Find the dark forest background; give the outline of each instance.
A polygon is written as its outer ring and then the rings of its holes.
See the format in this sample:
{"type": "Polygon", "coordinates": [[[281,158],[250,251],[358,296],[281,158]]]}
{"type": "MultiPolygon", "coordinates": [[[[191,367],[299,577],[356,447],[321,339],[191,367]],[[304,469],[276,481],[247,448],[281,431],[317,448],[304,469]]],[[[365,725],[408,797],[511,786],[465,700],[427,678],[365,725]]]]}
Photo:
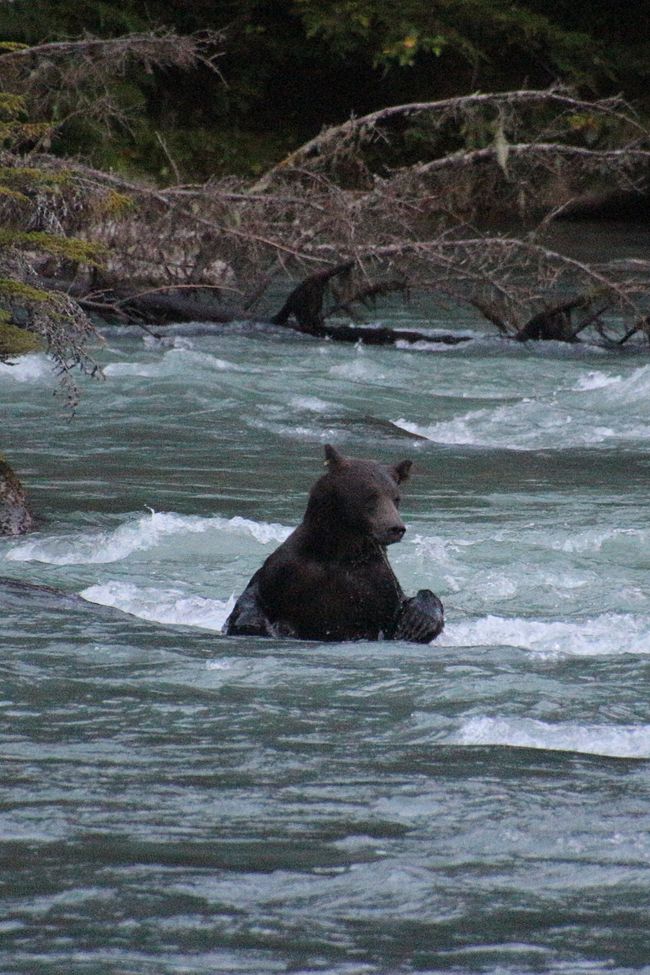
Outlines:
{"type": "Polygon", "coordinates": [[[584,97],[623,93],[644,115],[650,113],[650,4],[603,0],[359,0],[57,0],[0,0],[0,38],[30,44],[87,36],[107,37],[165,28],[184,33],[213,29],[224,31],[223,55],[218,61],[222,80],[203,66],[190,71],[131,66],[111,85],[124,111],[122,125],[107,130],[98,122],[78,115],[59,127],[51,150],[60,155],[80,155],[96,166],[127,174],[145,174],[164,184],[178,176],[195,181],[231,173],[248,176],[257,174],[327,126],[390,104],[443,98],[452,95],[569,83],[584,97]]]}

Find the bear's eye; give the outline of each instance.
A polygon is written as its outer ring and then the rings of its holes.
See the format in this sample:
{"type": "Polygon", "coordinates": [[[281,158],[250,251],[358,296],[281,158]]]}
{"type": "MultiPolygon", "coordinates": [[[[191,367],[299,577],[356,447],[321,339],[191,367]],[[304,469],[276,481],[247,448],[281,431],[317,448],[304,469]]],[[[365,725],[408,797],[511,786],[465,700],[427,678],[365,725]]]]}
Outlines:
{"type": "Polygon", "coordinates": [[[399,495],[397,495],[393,498],[393,502],[396,508],[399,508],[401,499],[399,495]]]}

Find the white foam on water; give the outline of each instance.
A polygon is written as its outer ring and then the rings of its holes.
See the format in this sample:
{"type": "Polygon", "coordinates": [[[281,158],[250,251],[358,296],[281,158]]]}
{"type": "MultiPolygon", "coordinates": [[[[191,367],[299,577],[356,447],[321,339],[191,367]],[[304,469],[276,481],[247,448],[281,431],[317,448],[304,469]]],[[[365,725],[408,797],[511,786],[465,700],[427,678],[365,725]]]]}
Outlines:
{"type": "Polygon", "coordinates": [[[465,549],[471,548],[473,543],[469,540],[455,538],[451,539],[442,537],[438,535],[425,535],[418,533],[404,543],[405,547],[411,547],[422,566],[430,564],[437,566],[456,566],[458,558],[465,549]]]}
{"type": "Polygon", "coordinates": [[[318,414],[325,414],[332,411],[332,404],[325,401],[317,397],[311,396],[292,396],[289,401],[289,405],[294,408],[318,414]]]}
{"type": "Polygon", "coordinates": [[[218,522],[222,531],[230,533],[248,535],[258,542],[265,545],[274,542],[278,544],[284,541],[294,529],[278,523],[266,522],[258,522],[238,516],[228,519],[214,517],[211,521],[218,522]]]}
{"type": "Polygon", "coordinates": [[[650,365],[633,369],[627,375],[611,375],[601,372],[591,372],[581,378],[570,394],[570,402],[577,408],[576,412],[578,416],[584,413],[586,419],[590,417],[610,421],[615,426],[617,439],[626,441],[631,439],[648,440],[648,420],[650,420],[650,365]]]}
{"type": "Polygon", "coordinates": [[[610,350],[595,342],[587,341],[573,343],[557,340],[530,340],[524,343],[515,342],[508,338],[488,334],[488,339],[493,343],[500,342],[499,352],[502,357],[505,353],[514,358],[535,358],[545,360],[578,361],[600,357],[605,360],[611,357],[610,350]]]}
{"type": "Polygon", "coordinates": [[[609,757],[643,759],[650,758],[650,725],[606,725],[565,723],[553,724],[531,719],[483,717],[472,717],[464,723],[453,740],[460,745],[491,745],[573,752],[609,757]]]}
{"type": "Polygon", "coordinates": [[[357,382],[362,381],[385,380],[388,378],[382,368],[372,361],[363,357],[363,350],[354,358],[347,362],[331,367],[329,370],[330,375],[339,379],[349,380],[357,382]]]}
{"type": "Polygon", "coordinates": [[[111,363],[104,368],[104,375],[108,378],[137,377],[152,378],[160,375],[161,371],[161,367],[159,362],[142,363],[143,362],[128,362],[126,363],[111,363]]]}
{"type": "Polygon", "coordinates": [[[205,352],[199,352],[186,348],[181,343],[181,347],[175,347],[166,352],[157,360],[146,362],[127,362],[111,363],[104,368],[104,373],[107,377],[124,378],[130,377],[159,378],[181,377],[194,374],[198,371],[224,372],[233,371],[237,372],[244,371],[243,367],[205,352]]]}
{"type": "Polygon", "coordinates": [[[526,650],[543,657],[574,656],[597,656],[631,654],[650,654],[650,618],[628,614],[607,613],[580,621],[548,621],[532,620],[520,617],[508,618],[490,615],[473,620],[447,624],[436,643],[447,646],[510,646],[526,650]]]}
{"type": "Polygon", "coordinates": [[[467,413],[466,417],[460,417],[453,420],[434,424],[427,426],[401,418],[390,421],[397,427],[417,436],[436,442],[444,443],[473,444],[476,438],[470,432],[466,418],[472,415],[467,413]]]}
{"type": "Polygon", "coordinates": [[[580,377],[573,388],[578,392],[590,392],[594,390],[599,390],[621,382],[621,376],[613,376],[597,371],[591,371],[580,377]]]}
{"type": "Polygon", "coordinates": [[[0,384],[7,381],[27,384],[31,383],[38,384],[44,379],[51,380],[53,376],[52,364],[43,353],[34,353],[16,357],[11,364],[0,363],[0,384]]]}
{"type": "Polygon", "coordinates": [[[612,528],[587,528],[573,533],[567,537],[555,539],[551,544],[552,549],[570,554],[595,556],[602,555],[611,561],[625,564],[629,566],[647,566],[650,561],[650,529],[644,528],[610,527],[612,528]]]}
{"type": "MultiPolygon", "coordinates": [[[[501,447],[513,450],[549,449],[557,447],[593,446],[621,438],[622,432],[609,425],[599,424],[591,414],[586,422],[581,415],[577,416],[564,406],[525,398],[518,403],[470,411],[452,419],[427,425],[413,422],[402,417],[390,422],[408,432],[437,443],[474,446],[501,447]]],[[[625,431],[625,439],[647,439],[650,433],[641,423],[625,431]]]]}
{"type": "Polygon", "coordinates": [[[292,424],[285,422],[286,416],[276,420],[270,417],[270,411],[267,412],[265,417],[245,417],[244,421],[249,429],[262,430],[292,441],[305,442],[319,442],[327,443],[338,438],[338,431],[331,427],[322,428],[315,420],[313,426],[292,424]]]}
{"type": "Polygon", "coordinates": [[[587,371],[569,386],[558,388],[556,376],[542,377],[549,385],[546,392],[539,390],[535,396],[473,410],[433,423],[417,422],[403,416],[391,422],[408,432],[437,443],[474,446],[501,447],[517,450],[606,445],[637,440],[646,442],[650,437],[650,365],[632,369],[628,375],[612,375],[602,370],[587,371]]]}
{"type": "Polygon", "coordinates": [[[606,385],[602,392],[602,397],[605,401],[617,406],[628,404],[636,413],[640,408],[646,416],[650,409],[650,366],[643,366],[632,370],[629,374],[606,385]]]}
{"type": "MultiPolygon", "coordinates": [[[[422,352],[445,353],[458,352],[460,347],[461,352],[463,346],[470,343],[455,344],[436,341],[433,336],[428,340],[424,338],[415,342],[411,342],[404,340],[397,340],[394,348],[405,351],[417,351],[422,352]]],[[[481,336],[467,335],[467,338],[476,341],[480,341],[481,336]]]]}
{"type": "Polygon", "coordinates": [[[116,608],[126,613],[148,621],[165,624],[190,626],[220,632],[235,603],[234,596],[226,601],[196,596],[189,596],[182,590],[139,587],[133,584],[114,581],[88,587],[80,593],[81,597],[90,602],[105,606],[116,608]]]}
{"type": "Polygon", "coordinates": [[[615,539],[620,538],[622,534],[629,536],[637,533],[631,529],[603,528],[588,528],[557,539],[551,542],[551,548],[568,553],[585,554],[595,554],[601,552],[604,546],[615,539]]]}
{"type": "Polygon", "coordinates": [[[31,539],[17,543],[6,552],[5,557],[8,561],[29,562],[33,561],[59,565],[110,563],[126,559],[135,553],[154,549],[168,539],[176,540],[193,534],[216,533],[217,537],[228,536],[248,537],[261,544],[279,543],[287,537],[291,529],[279,524],[252,521],[238,516],[230,519],[217,516],[205,518],[152,511],[148,514],[133,517],[113,530],[101,531],[89,531],[31,539]]]}
{"type": "Polygon", "coordinates": [[[195,344],[191,339],[175,335],[165,335],[157,336],[145,334],[143,338],[143,344],[145,348],[150,349],[171,348],[187,350],[194,350],[195,344]]]}

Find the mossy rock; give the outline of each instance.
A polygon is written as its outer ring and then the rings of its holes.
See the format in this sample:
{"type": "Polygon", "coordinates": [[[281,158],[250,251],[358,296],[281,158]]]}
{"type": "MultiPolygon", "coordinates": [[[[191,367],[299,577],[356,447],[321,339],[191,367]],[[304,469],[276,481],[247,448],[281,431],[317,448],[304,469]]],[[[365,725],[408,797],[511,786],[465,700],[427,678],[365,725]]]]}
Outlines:
{"type": "Polygon", "coordinates": [[[25,354],[42,350],[43,348],[43,343],[40,337],[32,332],[9,323],[0,321],[0,359],[12,356],[25,354]]]}
{"type": "Polygon", "coordinates": [[[33,517],[28,506],[24,490],[17,476],[0,454],[0,536],[14,536],[26,533],[33,527],[33,517]]]}

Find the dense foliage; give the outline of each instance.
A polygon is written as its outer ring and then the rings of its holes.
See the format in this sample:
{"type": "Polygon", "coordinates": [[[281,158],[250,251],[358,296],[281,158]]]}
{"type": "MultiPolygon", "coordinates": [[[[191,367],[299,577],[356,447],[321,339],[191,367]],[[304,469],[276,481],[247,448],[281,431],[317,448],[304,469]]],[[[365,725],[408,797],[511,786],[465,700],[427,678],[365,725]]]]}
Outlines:
{"type": "Polygon", "coordinates": [[[77,389],[71,373],[79,367],[90,373],[96,369],[87,351],[88,340],[95,332],[86,314],[70,294],[70,282],[80,273],[88,280],[106,258],[104,247],[92,239],[88,229],[99,221],[115,219],[131,203],[103,174],[91,175],[78,163],[60,161],[48,150],[78,119],[89,120],[109,135],[123,119],[122,108],[111,83],[135,67],[188,69],[200,64],[209,70],[218,36],[206,33],[200,38],[179,36],[171,32],[159,31],[106,39],[87,37],[79,41],[54,40],[30,47],[15,41],[0,41],[0,310],[0,362],[34,348],[45,347],[53,359],[72,408],[76,405],[77,389]]]}
{"type": "Polygon", "coordinates": [[[184,178],[205,178],[230,172],[256,173],[319,131],[320,127],[394,103],[434,99],[473,91],[546,86],[559,80],[577,85],[584,94],[603,95],[622,90],[634,100],[646,97],[650,57],[650,11],[640,4],[626,14],[628,7],[602,0],[435,0],[192,0],[117,0],[3,0],[0,4],[0,37],[33,45],[47,39],[93,35],[106,38],[163,26],[184,33],[212,28],[227,30],[226,52],[220,63],[226,86],[200,66],[187,73],[168,67],[145,69],[128,65],[113,82],[112,94],[124,109],[120,125],[110,133],[91,114],[78,114],[58,130],[53,149],[61,153],[84,152],[95,165],[108,165],[121,171],[146,171],[163,180],[174,180],[176,167],[184,178]]]}

